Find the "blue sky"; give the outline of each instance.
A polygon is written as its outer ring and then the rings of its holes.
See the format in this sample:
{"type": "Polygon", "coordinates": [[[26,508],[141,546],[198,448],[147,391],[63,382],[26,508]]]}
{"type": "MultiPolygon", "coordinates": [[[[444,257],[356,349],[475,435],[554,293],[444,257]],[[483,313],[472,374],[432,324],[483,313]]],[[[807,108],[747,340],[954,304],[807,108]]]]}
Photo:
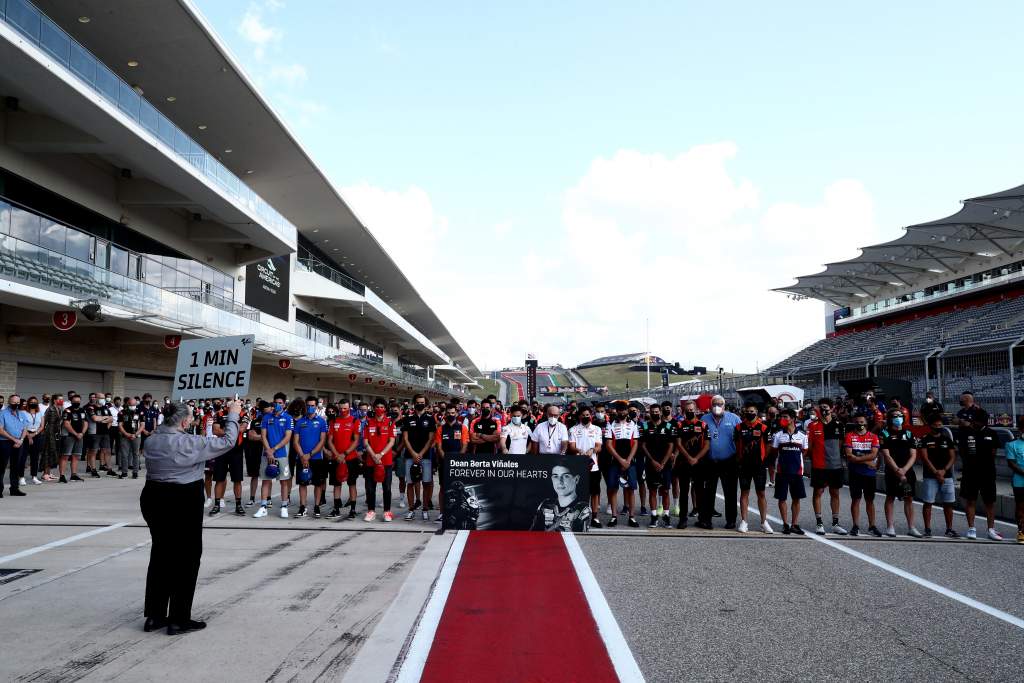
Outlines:
{"type": "Polygon", "coordinates": [[[1024,21],[1024,5],[1017,3],[684,3],[387,3],[197,0],[201,10],[320,164],[477,362],[490,368],[518,362],[531,350],[545,362],[577,363],[596,355],[642,350],[644,319],[651,318],[651,350],[674,360],[743,371],[766,366],[823,334],[822,305],[765,291],[832,260],[855,256],[857,246],[899,236],[901,226],[954,213],[960,199],[1024,183],[1017,129],[1024,97],[1016,86],[1024,59],[1005,29],[1024,21]],[[501,313],[484,323],[468,304],[483,293],[501,313]],[[700,308],[699,323],[678,309],[686,301],[700,308]],[[751,309],[764,331],[753,340],[748,329],[751,309]],[[562,308],[542,314],[551,299],[562,308]]]}

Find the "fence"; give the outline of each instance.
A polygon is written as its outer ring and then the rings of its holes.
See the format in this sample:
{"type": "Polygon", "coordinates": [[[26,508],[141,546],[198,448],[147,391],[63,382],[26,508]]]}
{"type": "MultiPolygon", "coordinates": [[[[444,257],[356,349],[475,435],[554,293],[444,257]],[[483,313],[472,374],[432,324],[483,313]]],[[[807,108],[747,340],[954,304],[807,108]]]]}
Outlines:
{"type": "Polygon", "coordinates": [[[921,354],[854,359],[809,368],[775,369],[765,373],[718,378],[714,375],[680,385],[609,394],[604,400],[631,399],[645,397],[660,401],[669,400],[675,403],[682,397],[706,393],[723,395],[728,403],[738,407],[741,401],[737,389],[774,384],[789,384],[805,390],[805,399],[813,400],[845,394],[841,381],[871,377],[910,381],[915,405],[920,403],[927,391],[932,391],[947,408],[953,407],[963,391],[971,391],[979,404],[992,415],[1014,415],[1024,410],[1024,344],[1007,344],[940,349],[921,354]]]}

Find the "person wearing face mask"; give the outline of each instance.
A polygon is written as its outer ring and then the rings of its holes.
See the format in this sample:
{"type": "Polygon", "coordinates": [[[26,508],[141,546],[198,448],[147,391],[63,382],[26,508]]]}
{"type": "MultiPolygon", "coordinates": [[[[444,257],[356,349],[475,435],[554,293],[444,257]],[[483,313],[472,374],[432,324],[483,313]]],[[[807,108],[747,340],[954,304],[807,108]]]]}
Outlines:
{"type": "Polygon", "coordinates": [[[620,486],[624,488],[624,496],[629,526],[638,528],[639,524],[633,516],[634,504],[634,492],[638,487],[637,481],[635,457],[638,446],[639,432],[637,424],[628,418],[628,404],[624,401],[617,401],[614,405],[615,419],[608,424],[604,431],[604,448],[609,452],[611,459],[606,479],[606,486],[611,516],[608,522],[609,527],[617,527],[617,496],[620,486]]]}
{"type": "Polygon", "coordinates": [[[970,429],[977,413],[983,409],[976,404],[973,392],[969,391],[964,391],[961,395],[959,401],[960,408],[956,415],[957,423],[961,429],[970,429]]]}
{"type": "Polygon", "coordinates": [[[62,454],[58,461],[59,483],[65,483],[72,481],[84,481],[77,475],[77,459],[82,457],[85,438],[87,434],[89,420],[80,395],[74,394],[69,396],[72,404],[64,410],[62,417],[63,436],[62,441],[62,454]],[[70,458],[70,465],[66,476],[64,467],[70,458]]]}
{"type": "Polygon", "coordinates": [[[255,506],[261,468],[261,462],[263,453],[262,436],[262,417],[271,410],[270,404],[259,399],[255,406],[248,411],[248,421],[244,429],[243,452],[245,463],[245,469],[250,481],[249,491],[251,496],[245,506],[250,507],[255,506]]]}
{"type": "Polygon", "coordinates": [[[917,459],[916,440],[906,425],[905,417],[900,409],[893,408],[888,411],[886,425],[879,434],[881,455],[885,463],[885,488],[886,496],[884,506],[886,525],[885,536],[896,537],[894,522],[894,503],[897,498],[902,499],[909,535],[918,538],[922,535],[914,526],[914,500],[916,477],[913,467],[917,459]]]}
{"type": "Polygon", "coordinates": [[[264,414],[261,424],[261,437],[263,449],[260,472],[261,480],[261,498],[259,510],[254,514],[254,518],[262,518],[267,516],[274,480],[280,481],[281,508],[280,517],[288,518],[288,506],[290,494],[291,474],[289,467],[289,446],[294,429],[294,419],[285,411],[286,395],[280,391],[273,396],[272,412],[264,414]]]}
{"type": "Polygon", "coordinates": [[[649,408],[649,418],[640,433],[640,449],[644,454],[645,477],[649,487],[650,527],[670,528],[670,498],[672,483],[672,467],[677,434],[675,426],[671,421],[663,419],[661,406],[653,403],[649,408]]]}
{"type": "Polygon", "coordinates": [[[706,425],[698,416],[696,403],[692,400],[681,401],[681,417],[676,426],[677,436],[675,461],[673,471],[673,488],[674,504],[672,513],[678,516],[677,529],[687,529],[688,517],[695,516],[700,508],[700,503],[706,472],[706,458],[709,448],[706,425]],[[687,514],[688,501],[692,501],[692,512],[687,514]]]}
{"type": "Polygon", "coordinates": [[[578,409],[579,422],[568,430],[569,436],[568,453],[589,458],[591,462],[589,476],[590,503],[591,519],[590,526],[594,528],[601,528],[602,524],[599,518],[600,486],[602,476],[599,466],[599,456],[603,446],[602,441],[603,429],[593,423],[593,413],[589,406],[581,405],[578,409]]]}
{"type": "Polygon", "coordinates": [[[349,508],[347,519],[356,519],[357,482],[362,470],[358,447],[360,442],[361,422],[351,411],[349,401],[343,398],[339,402],[337,410],[328,407],[327,412],[329,423],[328,451],[331,456],[330,475],[330,483],[333,488],[333,509],[327,514],[328,518],[337,518],[341,516],[342,505],[341,490],[342,483],[347,485],[349,498],[345,506],[349,508]]]}
{"type": "Polygon", "coordinates": [[[783,525],[782,534],[805,535],[799,524],[801,502],[806,496],[803,480],[804,458],[807,448],[806,432],[801,431],[795,410],[789,409],[780,414],[780,424],[781,430],[774,435],[771,448],[777,455],[777,485],[775,495],[783,525]],[[787,495],[792,497],[791,513],[787,524],[787,495]]]}
{"type": "Polygon", "coordinates": [[[718,482],[721,480],[725,506],[726,529],[734,529],[736,525],[737,505],[738,467],[734,434],[736,427],[741,421],[737,415],[725,410],[725,398],[716,394],[712,399],[711,412],[701,417],[705,424],[710,445],[708,456],[709,461],[702,499],[702,508],[697,527],[705,529],[712,529],[711,521],[718,489],[718,482]]]}
{"type": "Polygon", "coordinates": [[[29,426],[29,418],[26,411],[21,410],[20,396],[12,393],[6,406],[0,412],[0,497],[2,497],[2,478],[9,461],[10,465],[9,479],[10,495],[15,496],[23,496],[28,495],[20,487],[19,481],[22,475],[23,460],[21,460],[24,445],[27,439],[26,433],[29,426]]]}
{"type": "Polygon", "coordinates": [[[376,492],[377,484],[382,484],[383,522],[390,522],[394,519],[391,510],[391,479],[393,467],[393,449],[396,439],[394,424],[387,413],[387,403],[382,399],[377,399],[374,403],[373,415],[367,419],[364,429],[365,437],[364,470],[364,485],[366,494],[367,512],[363,521],[372,522],[376,516],[376,492]]]}
{"type": "Polygon", "coordinates": [[[534,453],[553,455],[564,455],[568,447],[568,432],[564,423],[560,421],[560,410],[558,406],[549,403],[545,408],[545,420],[536,426],[530,437],[532,442],[531,449],[534,453]]]}
{"type": "Polygon", "coordinates": [[[877,435],[868,430],[868,416],[862,413],[855,416],[855,430],[846,434],[845,449],[846,458],[850,464],[849,481],[851,500],[851,513],[853,525],[850,531],[850,536],[858,536],[860,529],[860,499],[864,498],[869,524],[868,532],[877,537],[883,536],[876,526],[874,500],[876,488],[876,481],[878,462],[879,440],[877,435]]]}
{"type": "Polygon", "coordinates": [[[61,450],[61,431],[64,406],[63,394],[53,394],[51,405],[43,415],[43,442],[40,465],[42,473],[41,479],[45,482],[57,480],[51,474],[51,470],[57,465],[61,450]]]}
{"type": "Polygon", "coordinates": [[[929,424],[931,416],[936,415],[943,415],[944,409],[942,405],[934,395],[933,391],[928,391],[920,408],[920,416],[925,424],[929,424]]]}
{"type": "Polygon", "coordinates": [[[314,490],[314,501],[313,518],[321,518],[320,500],[327,477],[327,465],[323,451],[328,431],[327,422],[317,414],[318,408],[316,396],[307,396],[305,403],[305,414],[296,420],[292,442],[292,450],[296,457],[297,483],[299,495],[299,509],[296,517],[301,518],[306,516],[308,485],[312,483],[314,490]]]}
{"type": "Polygon", "coordinates": [[[96,412],[100,410],[99,399],[97,393],[89,393],[88,401],[84,406],[87,417],[87,429],[84,443],[86,466],[86,474],[94,478],[100,478],[96,469],[96,456],[99,449],[100,439],[100,423],[103,419],[101,415],[96,412]]]}
{"type": "Polygon", "coordinates": [[[130,397],[126,405],[119,414],[117,429],[121,435],[118,461],[121,479],[127,478],[130,468],[132,472],[132,478],[138,479],[139,461],[139,452],[142,428],[142,417],[134,397],[130,397]]]}
{"type": "MultiPolygon", "coordinates": [[[[468,426],[470,435],[470,441],[472,452],[478,454],[494,454],[497,450],[497,444],[500,439],[501,425],[491,417],[489,404],[482,404],[479,416],[471,419],[468,426]]],[[[471,416],[474,409],[470,407],[471,416]]]]}
{"type": "MultiPolygon", "coordinates": [[[[780,402],[778,405],[772,404],[766,410],[765,422],[768,428],[769,434],[769,443],[775,434],[781,430],[780,422],[780,413],[784,408],[784,404],[780,402]]],[[[772,451],[767,456],[766,466],[768,474],[768,478],[767,487],[775,487],[776,452],[772,451]]]]}
{"type": "Polygon", "coordinates": [[[469,447],[469,429],[458,417],[458,410],[455,404],[449,404],[445,411],[443,419],[438,426],[436,440],[440,452],[438,465],[440,490],[439,491],[439,513],[435,521],[439,522],[443,519],[447,479],[445,462],[448,458],[464,455],[469,447]]]}
{"type": "MultiPolygon", "coordinates": [[[[738,463],[738,475],[740,495],[739,502],[739,520],[738,531],[745,534],[749,529],[746,521],[750,490],[752,482],[755,489],[762,531],[767,534],[772,534],[773,530],[767,520],[767,503],[765,493],[767,480],[766,461],[767,455],[773,444],[766,424],[759,419],[757,403],[746,402],[742,410],[742,422],[736,427],[735,435],[738,463]]],[[[784,418],[779,422],[783,430],[787,429],[788,418],[784,418]]]]}
{"type": "Polygon", "coordinates": [[[819,404],[820,419],[809,422],[807,429],[812,468],[811,473],[812,501],[816,522],[815,532],[819,535],[825,535],[825,527],[823,523],[821,502],[825,488],[829,489],[832,518],[831,532],[838,535],[846,535],[848,531],[839,524],[840,492],[844,484],[843,453],[846,431],[845,423],[838,419],[833,411],[833,402],[827,398],[821,400],[819,404]]]}
{"type": "Polygon", "coordinates": [[[407,483],[406,494],[409,505],[405,518],[408,522],[415,518],[415,501],[422,501],[421,517],[425,521],[429,519],[429,513],[432,509],[433,483],[432,453],[435,442],[437,423],[433,416],[427,412],[427,399],[421,394],[416,394],[413,399],[413,412],[402,421],[401,429],[402,439],[406,451],[405,476],[407,483]]]}
{"type": "Polygon", "coordinates": [[[524,455],[528,452],[532,431],[527,425],[523,424],[523,415],[521,407],[517,405],[512,408],[509,423],[503,426],[499,446],[502,454],[524,455]]]}
{"type": "MultiPolygon", "coordinates": [[[[41,485],[43,481],[39,480],[39,470],[40,457],[45,436],[43,432],[43,426],[44,415],[41,411],[40,403],[36,397],[32,395],[27,402],[27,414],[29,421],[26,433],[26,440],[23,446],[23,461],[26,456],[30,466],[30,478],[27,482],[32,485],[41,485]]],[[[23,476],[19,481],[19,485],[25,485],[23,476]]]]}

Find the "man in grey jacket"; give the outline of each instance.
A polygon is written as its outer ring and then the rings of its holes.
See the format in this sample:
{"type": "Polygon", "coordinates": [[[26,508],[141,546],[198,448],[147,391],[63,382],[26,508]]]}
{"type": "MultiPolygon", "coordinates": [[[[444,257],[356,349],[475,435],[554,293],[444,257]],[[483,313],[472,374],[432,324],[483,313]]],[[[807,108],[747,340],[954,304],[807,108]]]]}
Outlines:
{"type": "Polygon", "coordinates": [[[218,438],[188,434],[194,416],[185,403],[173,403],[165,406],[164,421],[148,438],[146,444],[146,462],[147,480],[140,498],[141,510],[153,538],[146,585],[144,630],[148,632],[166,626],[168,636],[205,628],[205,622],[191,620],[191,611],[202,551],[202,531],[204,496],[203,484],[205,463],[228,451],[237,441],[240,404],[237,400],[228,403],[224,434],[218,438]]]}

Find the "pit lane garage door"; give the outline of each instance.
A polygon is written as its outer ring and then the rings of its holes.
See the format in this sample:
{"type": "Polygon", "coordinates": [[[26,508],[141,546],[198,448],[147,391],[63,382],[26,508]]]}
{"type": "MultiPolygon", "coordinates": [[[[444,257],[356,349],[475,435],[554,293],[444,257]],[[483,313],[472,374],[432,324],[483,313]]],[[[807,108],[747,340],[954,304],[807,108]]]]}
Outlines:
{"type": "Polygon", "coordinates": [[[162,400],[163,396],[172,396],[171,392],[173,380],[171,376],[132,374],[126,373],[125,378],[125,396],[137,396],[141,398],[144,394],[148,393],[158,400],[162,400]]]}
{"type": "Polygon", "coordinates": [[[38,397],[45,393],[49,394],[57,392],[67,395],[71,389],[87,397],[90,392],[103,392],[103,375],[101,371],[19,363],[18,368],[16,385],[17,389],[22,396],[27,397],[34,395],[38,397]]]}

